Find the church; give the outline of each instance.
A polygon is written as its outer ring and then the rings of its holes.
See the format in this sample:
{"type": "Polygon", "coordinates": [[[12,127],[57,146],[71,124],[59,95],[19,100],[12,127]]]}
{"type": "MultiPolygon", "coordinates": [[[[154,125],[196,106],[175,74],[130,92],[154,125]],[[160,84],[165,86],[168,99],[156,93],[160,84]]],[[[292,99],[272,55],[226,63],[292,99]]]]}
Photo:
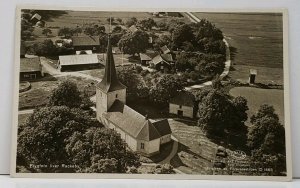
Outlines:
{"type": "Polygon", "coordinates": [[[132,150],[146,156],[151,156],[160,152],[160,146],[171,141],[171,130],[167,119],[159,120],[158,121],[150,119],[146,116],[144,116],[133,109],[126,105],[126,87],[118,80],[112,51],[112,47],[109,38],[108,43],[105,70],[104,76],[101,82],[96,85],[96,100],[97,120],[102,123],[106,127],[115,130],[132,150]]]}

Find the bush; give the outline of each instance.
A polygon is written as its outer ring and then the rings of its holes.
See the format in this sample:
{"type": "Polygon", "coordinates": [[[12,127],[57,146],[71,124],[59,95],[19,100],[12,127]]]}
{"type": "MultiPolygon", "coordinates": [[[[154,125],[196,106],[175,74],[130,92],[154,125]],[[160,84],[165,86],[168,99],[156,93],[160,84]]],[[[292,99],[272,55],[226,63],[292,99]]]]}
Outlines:
{"type": "Polygon", "coordinates": [[[143,70],[144,69],[140,66],[136,66],[136,71],[137,73],[141,73],[143,70]]]}

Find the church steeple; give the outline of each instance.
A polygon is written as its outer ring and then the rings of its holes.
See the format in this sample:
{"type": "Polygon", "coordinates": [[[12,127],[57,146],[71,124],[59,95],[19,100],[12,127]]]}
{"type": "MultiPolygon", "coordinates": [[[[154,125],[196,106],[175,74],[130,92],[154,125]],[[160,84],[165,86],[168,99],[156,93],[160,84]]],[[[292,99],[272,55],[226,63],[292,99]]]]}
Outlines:
{"type": "Polygon", "coordinates": [[[104,76],[102,80],[97,86],[100,89],[104,92],[107,92],[105,93],[127,88],[121,83],[120,83],[117,77],[117,75],[115,65],[113,56],[111,43],[110,40],[110,36],[108,36],[108,43],[106,59],[105,72],[104,76]]]}

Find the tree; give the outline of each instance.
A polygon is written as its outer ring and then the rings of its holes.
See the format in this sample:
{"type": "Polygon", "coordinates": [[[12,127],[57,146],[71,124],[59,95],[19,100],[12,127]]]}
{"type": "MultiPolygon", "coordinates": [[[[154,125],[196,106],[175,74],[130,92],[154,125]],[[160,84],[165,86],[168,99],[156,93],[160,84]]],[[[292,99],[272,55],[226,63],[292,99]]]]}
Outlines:
{"type": "Polygon", "coordinates": [[[263,104],[259,109],[257,113],[251,117],[251,122],[252,126],[249,128],[248,137],[248,145],[252,151],[252,158],[254,162],[258,162],[258,166],[261,168],[267,167],[268,168],[273,168],[272,175],[282,175],[281,173],[286,171],[285,154],[285,130],[283,125],[279,121],[278,115],[275,112],[274,107],[269,105],[263,104]]]}
{"type": "Polygon", "coordinates": [[[40,56],[51,56],[56,55],[57,51],[57,49],[52,40],[51,39],[48,39],[44,40],[42,43],[38,42],[40,43],[35,43],[30,47],[34,54],[40,56]]]}
{"type": "Polygon", "coordinates": [[[149,19],[144,19],[139,21],[138,24],[145,30],[151,30],[152,28],[152,27],[156,26],[156,22],[151,18],[147,18],[149,19]]]}
{"type": "Polygon", "coordinates": [[[163,34],[161,35],[157,38],[154,40],[154,44],[153,47],[158,50],[160,50],[161,47],[166,45],[167,46],[171,46],[172,41],[170,37],[171,36],[167,34],[163,34]]]}
{"type": "Polygon", "coordinates": [[[153,102],[164,105],[168,103],[171,98],[175,97],[178,93],[184,89],[183,86],[183,81],[179,76],[175,75],[171,75],[167,74],[168,75],[163,75],[154,86],[151,87],[150,92],[150,96],[153,102]]]}
{"type": "Polygon", "coordinates": [[[62,81],[57,88],[53,90],[50,96],[49,103],[50,106],[67,106],[71,108],[80,107],[81,103],[82,100],[80,95],[81,95],[80,91],[78,89],[76,84],[70,81],[62,81]]]}
{"type": "Polygon", "coordinates": [[[118,44],[118,45],[121,50],[122,48],[124,53],[133,55],[137,54],[141,52],[145,52],[149,45],[148,41],[149,37],[147,33],[143,31],[139,30],[133,33],[128,33],[124,35],[123,35],[118,44]]]}
{"type": "Polygon", "coordinates": [[[68,38],[73,35],[72,31],[73,30],[67,27],[62,27],[64,28],[60,28],[58,32],[59,37],[60,36],[64,36],[64,38],[68,38]]]}
{"type": "Polygon", "coordinates": [[[92,127],[82,134],[75,132],[73,134],[67,141],[66,150],[68,155],[72,156],[72,162],[81,166],[77,170],[77,172],[102,173],[122,173],[126,172],[128,167],[137,167],[140,165],[138,156],[126,148],[127,146],[125,142],[121,139],[120,135],[111,129],[101,128],[92,127]]]}
{"type": "Polygon", "coordinates": [[[183,43],[186,42],[191,42],[191,44],[194,40],[194,36],[195,37],[193,33],[192,28],[187,24],[183,24],[174,29],[173,34],[173,47],[174,49],[178,48],[182,48],[183,43]]]}
{"type": "Polygon", "coordinates": [[[84,33],[87,35],[92,36],[96,36],[103,35],[105,32],[105,26],[102,25],[100,26],[96,24],[97,25],[95,25],[91,27],[87,27],[84,29],[84,33]]]}
{"type": "Polygon", "coordinates": [[[45,28],[42,30],[42,34],[45,34],[43,35],[48,36],[48,34],[52,34],[52,30],[48,28],[45,28]]]}
{"type": "MultiPolygon", "coordinates": [[[[51,107],[46,107],[35,110],[33,113],[19,130],[18,141],[18,158],[23,160],[17,161],[17,164],[33,171],[36,172],[36,169],[31,169],[30,164],[69,164],[73,156],[68,155],[65,148],[66,146],[66,140],[74,133],[84,133],[88,127],[99,127],[100,125],[97,121],[92,119],[86,112],[79,109],[71,109],[65,106],[53,106],[51,107]]],[[[49,168],[41,168],[40,171],[45,172],[57,172],[61,169],[49,168]]]]}
{"type": "Polygon", "coordinates": [[[131,25],[136,25],[137,21],[138,21],[137,18],[133,17],[131,17],[131,18],[127,20],[126,25],[128,27],[133,26],[131,25]]]}
{"type": "Polygon", "coordinates": [[[70,31],[77,36],[78,36],[78,34],[82,33],[82,28],[81,28],[78,26],[74,28],[70,31]]]}
{"type": "Polygon", "coordinates": [[[222,91],[211,88],[200,90],[196,95],[196,100],[199,102],[198,109],[199,116],[198,125],[208,134],[206,135],[211,137],[216,136],[222,137],[236,135],[242,138],[246,136],[246,127],[244,123],[247,119],[246,111],[248,110],[247,103],[246,99],[242,97],[233,98],[222,91]]]}

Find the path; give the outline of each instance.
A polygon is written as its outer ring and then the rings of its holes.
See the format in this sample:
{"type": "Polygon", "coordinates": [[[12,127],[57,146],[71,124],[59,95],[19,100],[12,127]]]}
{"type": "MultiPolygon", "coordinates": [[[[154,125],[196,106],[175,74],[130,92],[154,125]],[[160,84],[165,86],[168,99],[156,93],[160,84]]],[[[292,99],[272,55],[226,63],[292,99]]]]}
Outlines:
{"type": "Polygon", "coordinates": [[[19,115],[26,114],[32,114],[34,110],[35,109],[28,109],[24,110],[19,110],[18,113],[19,115]]]}
{"type": "Polygon", "coordinates": [[[171,159],[177,154],[178,148],[178,142],[177,138],[175,138],[172,134],[171,138],[173,141],[172,151],[170,153],[165,159],[159,162],[159,164],[166,164],[166,163],[170,164],[171,159]]]}
{"type": "MultiPolygon", "coordinates": [[[[231,66],[230,51],[229,44],[225,38],[223,40],[226,46],[226,57],[225,66],[224,70],[220,76],[220,78],[221,80],[229,74],[230,66],[231,66]]],[[[186,90],[190,90],[197,89],[207,86],[212,85],[212,81],[208,81],[201,84],[192,85],[192,86],[185,87],[186,90]]],[[[187,17],[193,22],[200,22],[200,19],[192,14],[191,12],[186,12],[187,17]]]]}

